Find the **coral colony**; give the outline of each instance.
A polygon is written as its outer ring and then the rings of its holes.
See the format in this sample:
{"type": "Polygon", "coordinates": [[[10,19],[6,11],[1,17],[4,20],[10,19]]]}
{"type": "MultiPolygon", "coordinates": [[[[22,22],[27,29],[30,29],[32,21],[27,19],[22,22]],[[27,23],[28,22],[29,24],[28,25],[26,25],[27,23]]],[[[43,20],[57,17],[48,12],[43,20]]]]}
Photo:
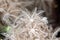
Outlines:
{"type": "Polygon", "coordinates": [[[37,8],[34,8],[36,9],[31,12],[30,13],[27,9],[25,10],[20,9],[20,15],[16,16],[9,13],[7,13],[4,15],[2,20],[6,22],[6,25],[7,23],[10,28],[11,26],[11,28],[6,38],[7,40],[7,37],[11,39],[12,40],[50,40],[51,36],[50,35],[51,29],[48,29],[48,24],[47,26],[48,22],[46,17],[43,17],[39,14],[41,14],[45,11],[39,10],[41,11],[37,12],[37,8]],[[16,19],[13,19],[14,18],[16,19]]]}
{"type": "Polygon", "coordinates": [[[57,33],[60,29],[59,29],[55,32],[53,34],[52,29],[52,28],[46,24],[48,24],[48,22],[47,18],[42,16],[41,14],[45,12],[43,10],[37,11],[37,8],[34,8],[36,9],[31,12],[29,11],[25,8],[25,10],[21,9],[19,10],[20,12],[18,15],[18,16],[11,14],[10,13],[5,11],[4,9],[0,8],[1,13],[3,11],[6,13],[4,14],[3,15],[2,19],[7,25],[6,31],[8,32],[4,33],[1,33],[7,37],[3,40],[9,40],[7,39],[12,40],[59,40],[55,37],[57,33]]]}

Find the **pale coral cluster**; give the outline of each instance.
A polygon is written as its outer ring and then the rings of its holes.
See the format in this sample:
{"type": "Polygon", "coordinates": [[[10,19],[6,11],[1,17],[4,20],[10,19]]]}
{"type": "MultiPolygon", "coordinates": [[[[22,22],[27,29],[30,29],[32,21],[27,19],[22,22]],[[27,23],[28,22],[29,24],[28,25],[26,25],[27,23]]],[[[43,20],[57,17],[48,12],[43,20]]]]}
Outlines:
{"type": "Polygon", "coordinates": [[[12,40],[50,40],[51,39],[51,30],[53,30],[47,25],[48,24],[48,22],[46,17],[43,17],[40,14],[42,14],[44,11],[41,10],[39,12],[37,12],[37,8],[35,8],[35,10],[30,13],[27,9],[25,11],[21,9],[20,11],[20,15],[16,16],[15,15],[12,15],[8,13],[3,16],[3,19],[8,25],[12,27],[10,32],[11,33],[11,36],[8,37],[12,40]],[[15,20],[12,17],[15,17],[15,20]],[[49,27],[50,29],[48,29],[49,27]],[[11,17],[11,16],[13,16],[11,17]],[[12,21],[14,21],[12,22],[12,21]],[[12,20],[11,19],[12,19],[12,20]],[[11,21],[10,20],[11,20],[11,21]]]}

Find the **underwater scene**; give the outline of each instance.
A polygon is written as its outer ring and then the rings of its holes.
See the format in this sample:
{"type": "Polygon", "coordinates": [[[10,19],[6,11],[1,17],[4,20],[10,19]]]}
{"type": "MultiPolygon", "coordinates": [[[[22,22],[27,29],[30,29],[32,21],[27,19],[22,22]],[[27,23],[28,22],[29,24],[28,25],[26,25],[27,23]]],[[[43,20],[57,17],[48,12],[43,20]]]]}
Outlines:
{"type": "Polygon", "coordinates": [[[60,1],[58,0],[0,0],[0,40],[60,40],[60,1]]]}

